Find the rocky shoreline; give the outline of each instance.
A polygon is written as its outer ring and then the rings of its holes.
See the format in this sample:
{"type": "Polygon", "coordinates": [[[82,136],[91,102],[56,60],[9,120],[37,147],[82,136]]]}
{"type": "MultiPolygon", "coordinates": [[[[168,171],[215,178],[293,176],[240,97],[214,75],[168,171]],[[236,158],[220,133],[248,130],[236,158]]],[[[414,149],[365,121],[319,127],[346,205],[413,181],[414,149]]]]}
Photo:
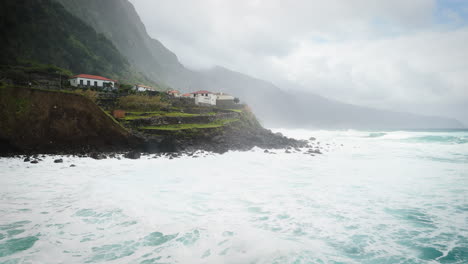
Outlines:
{"type": "MultiPolygon", "coordinates": [[[[19,151],[5,152],[0,156],[22,158],[27,162],[35,163],[41,161],[41,158],[49,155],[56,155],[70,157],[79,157],[83,158],[87,157],[99,160],[110,158],[117,158],[138,159],[143,156],[162,157],[176,158],[181,156],[200,157],[202,152],[204,155],[215,154],[223,154],[229,151],[249,151],[256,147],[264,149],[265,153],[272,154],[278,152],[293,153],[316,154],[321,154],[319,145],[314,145],[309,141],[292,139],[265,129],[263,135],[255,134],[241,135],[231,130],[226,130],[224,134],[213,137],[205,137],[189,138],[173,136],[169,137],[151,137],[141,138],[137,137],[138,144],[132,147],[127,147],[104,150],[91,149],[87,147],[83,148],[75,148],[61,149],[53,151],[43,151],[39,150],[29,151],[19,151]]],[[[56,163],[61,163],[58,159],[56,163]]]]}
{"type": "Polygon", "coordinates": [[[248,107],[237,112],[220,112],[215,115],[207,115],[201,114],[184,118],[160,117],[141,118],[136,122],[117,121],[91,101],[79,95],[61,92],[46,91],[16,87],[1,88],[0,113],[0,156],[9,157],[19,155],[30,157],[37,157],[43,154],[64,155],[72,155],[80,157],[91,157],[97,159],[124,153],[124,157],[137,158],[141,153],[161,155],[168,152],[172,156],[178,156],[184,153],[195,153],[199,151],[203,151],[222,154],[228,151],[246,151],[256,147],[264,149],[292,149],[306,148],[311,149],[311,154],[314,150],[308,141],[292,139],[262,127],[248,107]],[[188,129],[164,129],[164,125],[149,129],[142,129],[142,125],[154,125],[154,122],[175,122],[179,124],[184,122],[195,126],[188,129]]]}
{"type": "MultiPolygon", "coordinates": [[[[144,152],[140,152],[140,150],[135,150],[115,152],[100,152],[78,153],[66,153],[28,154],[14,154],[3,157],[22,159],[25,163],[36,164],[46,162],[45,160],[52,157],[53,163],[60,164],[66,163],[67,159],[78,158],[90,158],[96,160],[103,160],[112,159],[121,160],[128,159],[132,160],[143,159],[154,159],[165,158],[171,160],[181,158],[202,158],[217,155],[221,155],[227,152],[214,151],[201,149],[186,149],[174,152],[158,152],[154,153],[144,152]]],[[[312,156],[324,154],[326,150],[319,145],[321,143],[312,138],[307,141],[299,141],[301,145],[288,146],[284,148],[261,148],[256,146],[248,149],[232,149],[228,151],[254,151],[255,148],[260,148],[256,150],[261,151],[266,155],[287,154],[298,154],[312,156]]],[[[76,167],[76,164],[70,164],[69,167],[76,167]]],[[[293,139],[287,139],[290,140],[297,141],[293,139]]]]}

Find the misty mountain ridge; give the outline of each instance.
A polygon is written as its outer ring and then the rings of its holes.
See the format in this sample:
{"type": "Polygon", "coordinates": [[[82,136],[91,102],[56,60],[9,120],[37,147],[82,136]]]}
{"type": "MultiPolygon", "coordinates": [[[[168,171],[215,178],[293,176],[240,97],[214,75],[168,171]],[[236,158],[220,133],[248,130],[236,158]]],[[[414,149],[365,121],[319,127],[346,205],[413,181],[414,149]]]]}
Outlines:
{"type": "Polygon", "coordinates": [[[248,103],[266,125],[281,127],[306,128],[353,129],[389,129],[464,128],[458,120],[441,117],[426,116],[408,113],[384,110],[348,104],[299,89],[284,90],[271,83],[242,74],[219,66],[216,66],[209,70],[202,71],[207,81],[206,87],[224,87],[220,90],[227,92],[235,92],[242,98],[249,98],[248,103]],[[265,97],[272,98],[278,97],[281,99],[271,104],[264,100],[265,97]]]}
{"type": "Polygon", "coordinates": [[[218,66],[208,70],[192,70],[182,65],[175,54],[164,46],[161,42],[150,37],[146,29],[134,7],[128,0],[57,0],[69,11],[93,27],[96,31],[105,35],[129,61],[136,68],[161,86],[180,90],[184,92],[190,92],[202,89],[229,93],[238,97],[252,108],[261,121],[267,126],[276,127],[353,129],[413,129],[436,128],[463,128],[462,124],[454,119],[438,117],[430,117],[406,113],[402,113],[357,106],[328,99],[310,92],[296,91],[285,91],[269,82],[262,80],[218,66]]]}

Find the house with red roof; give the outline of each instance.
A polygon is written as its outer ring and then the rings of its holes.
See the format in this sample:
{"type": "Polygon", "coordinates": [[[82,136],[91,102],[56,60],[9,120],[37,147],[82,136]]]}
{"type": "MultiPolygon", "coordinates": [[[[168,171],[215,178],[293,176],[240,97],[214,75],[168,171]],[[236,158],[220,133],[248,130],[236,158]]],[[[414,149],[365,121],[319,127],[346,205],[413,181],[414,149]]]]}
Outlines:
{"type": "Polygon", "coordinates": [[[95,88],[111,90],[117,89],[117,81],[105,77],[93,75],[84,74],[80,74],[74,76],[69,79],[71,86],[83,88],[95,88]]]}
{"type": "Polygon", "coordinates": [[[211,92],[205,90],[201,90],[193,93],[191,93],[193,97],[195,100],[195,104],[200,105],[216,105],[217,95],[211,92]]]}

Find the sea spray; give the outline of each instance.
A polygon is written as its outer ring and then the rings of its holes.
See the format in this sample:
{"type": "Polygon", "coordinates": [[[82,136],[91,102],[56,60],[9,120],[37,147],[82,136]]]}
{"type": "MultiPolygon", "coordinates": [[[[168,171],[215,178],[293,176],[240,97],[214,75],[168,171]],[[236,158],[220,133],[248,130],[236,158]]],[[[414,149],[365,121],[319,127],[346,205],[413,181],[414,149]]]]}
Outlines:
{"type": "Polygon", "coordinates": [[[286,135],[306,139],[316,137],[314,144],[324,145],[324,154],[313,156],[298,152],[275,151],[276,155],[266,154],[262,149],[196,158],[186,156],[176,159],[161,157],[156,159],[143,157],[138,160],[118,159],[95,160],[88,158],[63,157],[63,163],[54,164],[55,157],[47,157],[38,164],[30,164],[16,158],[0,158],[0,250],[0,262],[53,263],[113,262],[118,263],[435,263],[466,263],[468,259],[468,230],[466,198],[468,191],[468,143],[448,143],[441,140],[411,140],[427,136],[464,138],[468,132],[338,131],[277,130],[286,135]],[[377,137],[368,137],[372,133],[386,133],[377,137]]]}

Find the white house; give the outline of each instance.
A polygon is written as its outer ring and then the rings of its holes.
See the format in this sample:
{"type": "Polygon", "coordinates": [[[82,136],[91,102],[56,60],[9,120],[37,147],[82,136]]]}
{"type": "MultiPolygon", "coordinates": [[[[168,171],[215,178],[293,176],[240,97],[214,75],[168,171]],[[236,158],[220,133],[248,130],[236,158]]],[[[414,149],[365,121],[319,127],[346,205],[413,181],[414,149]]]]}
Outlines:
{"type": "Polygon", "coordinates": [[[137,91],[140,92],[152,91],[156,91],[156,89],[152,87],[143,85],[139,84],[141,85],[135,85],[132,89],[137,91]]]}
{"type": "Polygon", "coordinates": [[[230,100],[234,101],[235,97],[231,95],[223,93],[217,93],[216,92],[217,100],[230,100]]]}
{"type": "Polygon", "coordinates": [[[217,106],[223,108],[227,108],[232,107],[236,104],[235,101],[235,97],[231,95],[223,93],[217,93],[216,96],[217,96],[216,103],[217,106]]]}
{"type": "Polygon", "coordinates": [[[85,74],[81,74],[72,77],[69,79],[71,86],[78,87],[85,87],[89,88],[93,87],[103,89],[108,89],[113,90],[117,88],[116,85],[117,81],[100,76],[91,75],[85,74]]]}
{"type": "Polygon", "coordinates": [[[216,105],[216,103],[217,95],[210,92],[209,91],[202,90],[190,94],[195,98],[195,104],[200,105],[216,105]]]}

